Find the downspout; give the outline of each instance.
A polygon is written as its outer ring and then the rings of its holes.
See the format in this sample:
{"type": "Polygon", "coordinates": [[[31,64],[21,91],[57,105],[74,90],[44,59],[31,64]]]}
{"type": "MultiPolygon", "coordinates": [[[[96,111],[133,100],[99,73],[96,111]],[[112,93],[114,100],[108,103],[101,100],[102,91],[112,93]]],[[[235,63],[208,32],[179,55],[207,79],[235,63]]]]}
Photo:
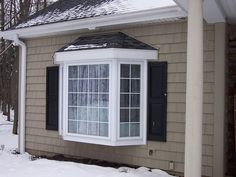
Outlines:
{"type": "Polygon", "coordinates": [[[20,40],[17,34],[14,37],[14,44],[17,46],[19,46],[19,82],[18,101],[18,107],[19,113],[18,118],[19,124],[18,122],[19,128],[19,136],[18,145],[19,151],[21,154],[25,153],[25,100],[26,82],[26,49],[27,51],[26,44],[22,41],[20,40]]]}

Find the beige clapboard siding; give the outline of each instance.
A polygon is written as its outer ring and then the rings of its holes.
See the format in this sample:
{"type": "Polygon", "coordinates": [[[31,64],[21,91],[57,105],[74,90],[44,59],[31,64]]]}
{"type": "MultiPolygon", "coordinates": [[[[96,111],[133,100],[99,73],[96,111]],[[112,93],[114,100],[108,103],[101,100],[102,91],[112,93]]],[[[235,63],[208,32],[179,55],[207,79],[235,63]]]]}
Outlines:
{"type": "MultiPolygon", "coordinates": [[[[60,153],[72,156],[80,156],[118,162],[163,169],[168,171],[168,161],[175,161],[175,172],[183,172],[184,167],[184,163],[185,113],[186,70],[187,32],[187,26],[186,22],[178,22],[176,23],[171,23],[122,29],[117,31],[122,31],[135,38],[151,45],[159,49],[159,61],[168,61],[168,78],[167,133],[167,142],[163,143],[149,141],[147,145],[126,147],[112,147],[63,141],[57,132],[45,130],[46,78],[46,66],[53,66],[53,58],[54,52],[64,45],[76,39],[80,34],[67,35],[33,39],[26,41],[28,46],[27,57],[27,81],[26,104],[26,147],[28,151],[35,153],[47,154],[48,153],[60,153]],[[154,150],[153,156],[148,156],[149,148],[154,150]]],[[[207,176],[212,176],[213,145],[214,101],[213,103],[214,93],[214,26],[210,25],[204,25],[204,90],[203,141],[203,174],[207,176]]]]}

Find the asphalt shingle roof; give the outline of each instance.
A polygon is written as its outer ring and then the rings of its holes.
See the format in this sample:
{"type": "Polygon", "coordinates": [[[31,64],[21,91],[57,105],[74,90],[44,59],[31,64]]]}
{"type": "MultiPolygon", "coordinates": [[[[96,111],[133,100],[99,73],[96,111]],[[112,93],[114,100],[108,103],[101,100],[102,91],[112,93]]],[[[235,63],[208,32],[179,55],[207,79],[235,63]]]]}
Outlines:
{"type": "Polygon", "coordinates": [[[53,4],[26,19],[26,20],[18,24],[10,29],[16,29],[53,23],[67,21],[102,16],[116,14],[120,14],[138,11],[169,6],[175,6],[176,4],[171,0],[59,0],[53,4]]]}
{"type": "Polygon", "coordinates": [[[117,33],[112,33],[106,34],[80,37],[73,42],[68,44],[57,51],[58,52],[72,51],[79,50],[93,49],[110,48],[117,48],[136,49],[154,50],[158,50],[149,45],[135,39],[123,33],[119,32],[117,33]]]}

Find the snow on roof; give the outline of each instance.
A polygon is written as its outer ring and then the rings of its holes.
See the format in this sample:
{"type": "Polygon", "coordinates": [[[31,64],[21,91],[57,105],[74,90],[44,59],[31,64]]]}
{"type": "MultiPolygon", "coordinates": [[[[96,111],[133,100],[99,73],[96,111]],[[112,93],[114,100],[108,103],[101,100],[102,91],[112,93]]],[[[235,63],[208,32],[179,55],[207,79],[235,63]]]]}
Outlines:
{"type": "Polygon", "coordinates": [[[121,14],[140,11],[151,9],[160,8],[171,6],[177,6],[173,0],[60,0],[43,10],[31,16],[23,22],[10,29],[15,29],[34,26],[59,22],[87,18],[107,15],[116,14],[121,14]]]}

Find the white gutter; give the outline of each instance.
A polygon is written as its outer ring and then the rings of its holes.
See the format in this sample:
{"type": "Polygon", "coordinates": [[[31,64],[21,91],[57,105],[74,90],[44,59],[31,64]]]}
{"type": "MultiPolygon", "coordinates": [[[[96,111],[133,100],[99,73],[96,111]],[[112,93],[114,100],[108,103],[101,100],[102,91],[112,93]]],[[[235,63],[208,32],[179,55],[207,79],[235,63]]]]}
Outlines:
{"type": "MultiPolygon", "coordinates": [[[[20,40],[19,39],[18,35],[16,34],[14,37],[14,44],[18,46],[19,46],[19,83],[18,102],[18,106],[19,114],[18,112],[19,130],[19,138],[18,145],[19,151],[21,154],[25,153],[25,99],[26,81],[26,51],[27,49],[25,43],[20,40]]],[[[8,39],[11,40],[13,39],[8,39]]]]}
{"type": "Polygon", "coordinates": [[[37,37],[47,36],[74,32],[78,32],[78,30],[94,29],[102,27],[108,27],[120,25],[141,24],[153,22],[173,21],[186,16],[186,13],[182,9],[177,6],[169,6],[171,7],[166,7],[146,10],[140,11],[121,14],[108,15],[90,18],[81,19],[61,22],[48,24],[22,28],[16,29],[0,32],[0,36],[8,38],[13,38],[11,37],[18,33],[19,38],[23,39],[37,37]]]}

